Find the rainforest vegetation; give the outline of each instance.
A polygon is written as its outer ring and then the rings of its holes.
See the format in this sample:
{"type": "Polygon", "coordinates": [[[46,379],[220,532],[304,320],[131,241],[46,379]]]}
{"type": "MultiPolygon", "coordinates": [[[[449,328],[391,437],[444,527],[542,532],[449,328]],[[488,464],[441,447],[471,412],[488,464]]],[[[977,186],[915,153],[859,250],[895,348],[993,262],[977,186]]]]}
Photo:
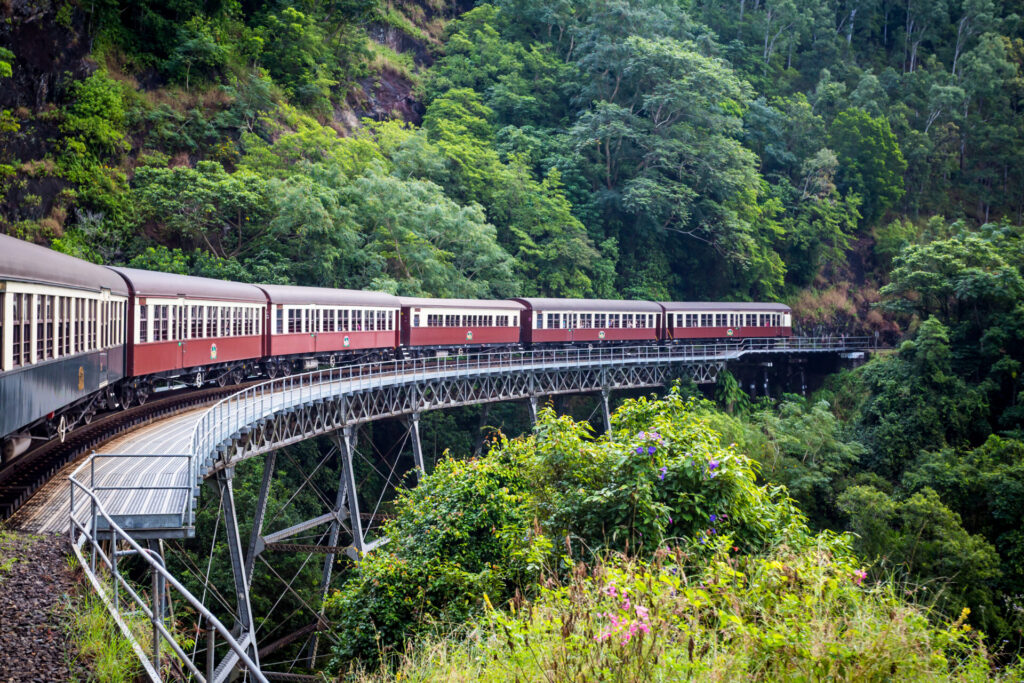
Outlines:
{"type": "MultiPolygon", "coordinates": [[[[1009,675],[1024,639],[1024,4],[1017,0],[500,0],[489,3],[395,0],[95,0],[0,0],[0,230],[94,261],[245,281],[377,289],[400,294],[502,298],[517,295],[695,300],[780,300],[793,305],[798,333],[869,334],[892,347],[858,369],[832,376],[814,395],[752,400],[725,374],[707,403],[685,386],[661,401],[627,402],[610,437],[592,438],[584,424],[549,414],[522,440],[500,437],[487,457],[472,459],[477,412],[429,416],[424,431],[452,455],[393,507],[391,546],[336,575],[324,665],[332,670],[447,678],[592,678],[618,666],[636,679],[717,676],[967,679],[1009,675]]],[[[257,615],[285,604],[266,631],[279,636],[307,623],[302,604],[318,600],[319,568],[283,559],[256,566],[257,615]],[[283,597],[275,574],[303,576],[283,597]]],[[[286,451],[273,490],[281,527],[321,513],[297,463],[321,458],[328,445],[309,443],[286,451]]],[[[239,505],[252,505],[262,466],[240,467],[239,505]]],[[[212,511],[202,511],[196,547],[216,544],[212,511]]],[[[510,412],[500,421],[510,438],[529,426],[510,412]]],[[[337,475],[327,464],[312,478],[329,491],[337,475]]],[[[196,582],[202,568],[179,559],[179,574],[196,582]]]]}

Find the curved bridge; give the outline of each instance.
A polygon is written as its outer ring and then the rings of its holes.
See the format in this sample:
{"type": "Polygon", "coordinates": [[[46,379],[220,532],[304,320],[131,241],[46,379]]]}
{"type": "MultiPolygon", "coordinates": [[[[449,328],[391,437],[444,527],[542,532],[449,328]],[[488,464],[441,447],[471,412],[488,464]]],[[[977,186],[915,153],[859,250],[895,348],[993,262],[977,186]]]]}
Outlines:
{"type": "MultiPolygon", "coordinates": [[[[280,542],[318,526],[329,525],[321,591],[327,591],[336,552],[346,552],[356,559],[387,539],[367,540],[359,507],[353,464],[356,426],[376,420],[405,415],[416,468],[424,471],[418,426],[420,412],[451,407],[527,399],[535,416],[539,396],[599,392],[606,425],[609,418],[608,395],[611,390],[663,386],[676,377],[692,377],[697,383],[713,383],[726,363],[751,355],[800,355],[863,352],[872,346],[869,338],[771,338],[721,343],[488,353],[454,357],[401,360],[330,369],[276,379],[246,389],[210,407],[176,416],[109,444],[102,453],[93,454],[70,478],[66,503],[52,508],[48,524],[66,528],[70,517],[72,543],[78,551],[91,544],[95,564],[97,541],[112,538],[123,541],[193,535],[195,501],[205,480],[215,481],[219,490],[236,596],[236,632],[241,634],[215,669],[211,667],[204,678],[223,681],[240,663],[249,670],[260,665],[248,590],[256,557],[267,548],[308,550],[310,546],[288,545],[280,542]],[[342,462],[335,506],[326,514],[272,534],[263,534],[263,523],[277,449],[321,435],[330,435],[342,462]],[[244,549],[239,534],[232,485],[234,467],[239,461],[265,454],[264,477],[249,543],[244,549]],[[337,546],[342,529],[352,538],[351,546],[337,546]]],[[[316,657],[315,636],[310,655],[316,657]]]]}

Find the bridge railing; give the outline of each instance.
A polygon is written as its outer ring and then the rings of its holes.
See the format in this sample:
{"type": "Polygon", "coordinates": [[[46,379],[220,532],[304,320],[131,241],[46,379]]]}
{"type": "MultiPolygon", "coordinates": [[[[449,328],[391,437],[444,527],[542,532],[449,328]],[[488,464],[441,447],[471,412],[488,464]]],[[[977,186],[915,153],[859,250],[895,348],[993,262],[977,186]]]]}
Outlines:
{"type": "Polygon", "coordinates": [[[506,372],[517,369],[557,368],[623,364],[677,363],[732,360],[749,353],[846,351],[871,348],[872,340],[867,337],[808,337],[749,338],[702,343],[690,340],[654,345],[580,347],[567,349],[548,349],[525,351],[489,351],[438,357],[378,361],[319,370],[277,378],[255,385],[222,400],[207,410],[195,426],[192,437],[191,481],[198,481],[203,474],[199,469],[221,444],[240,434],[257,420],[291,407],[338,396],[341,383],[349,391],[367,391],[402,382],[416,382],[447,375],[465,375],[482,372],[506,372]]]}
{"type": "Polygon", "coordinates": [[[266,678],[228,628],[167,570],[157,554],[145,549],[112,519],[99,499],[92,484],[81,483],[77,477],[87,467],[92,468],[93,455],[69,477],[71,489],[70,538],[72,549],[91,584],[117,622],[150,679],[157,682],[163,681],[161,647],[164,643],[199,683],[205,683],[213,677],[214,649],[213,631],[218,633],[230,650],[236,654],[254,680],[266,683],[266,678]],[[167,627],[169,602],[168,588],[172,589],[206,620],[211,629],[208,635],[205,672],[201,672],[167,627]],[[152,582],[148,599],[127,580],[119,569],[118,558],[126,555],[136,556],[149,566],[152,582]],[[141,614],[149,624],[151,638],[148,653],[138,640],[142,636],[126,622],[124,616],[129,612],[137,616],[141,614]],[[97,570],[104,566],[111,579],[109,589],[97,570]],[[107,525],[99,530],[101,519],[107,525]],[[111,541],[107,546],[100,540],[111,541]]]}

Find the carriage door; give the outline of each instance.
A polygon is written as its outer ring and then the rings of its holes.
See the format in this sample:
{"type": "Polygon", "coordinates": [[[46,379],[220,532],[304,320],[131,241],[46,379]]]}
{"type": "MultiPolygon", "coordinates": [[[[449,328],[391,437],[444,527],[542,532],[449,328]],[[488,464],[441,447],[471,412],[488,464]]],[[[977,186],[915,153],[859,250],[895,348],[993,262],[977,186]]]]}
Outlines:
{"type": "Polygon", "coordinates": [[[187,326],[186,313],[187,307],[182,304],[183,300],[179,298],[179,303],[173,307],[172,339],[177,343],[176,364],[176,368],[180,369],[186,366],[185,358],[186,344],[187,346],[186,332],[187,326]]]}
{"type": "Polygon", "coordinates": [[[576,331],[578,324],[578,313],[571,313],[567,315],[568,338],[572,341],[575,341],[575,337],[576,331]]]}

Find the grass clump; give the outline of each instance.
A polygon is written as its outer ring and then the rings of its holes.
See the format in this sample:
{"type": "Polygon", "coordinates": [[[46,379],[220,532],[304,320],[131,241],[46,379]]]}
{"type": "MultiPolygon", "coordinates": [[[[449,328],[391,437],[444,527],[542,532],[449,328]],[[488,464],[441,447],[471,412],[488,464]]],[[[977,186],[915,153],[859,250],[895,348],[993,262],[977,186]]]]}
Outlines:
{"type": "Polygon", "coordinates": [[[129,683],[136,680],[142,672],[142,667],[129,641],[124,636],[99,596],[94,593],[89,585],[83,582],[79,584],[79,588],[73,600],[69,602],[66,614],[70,638],[77,649],[80,657],[89,662],[93,680],[115,683],[129,683]]]}

